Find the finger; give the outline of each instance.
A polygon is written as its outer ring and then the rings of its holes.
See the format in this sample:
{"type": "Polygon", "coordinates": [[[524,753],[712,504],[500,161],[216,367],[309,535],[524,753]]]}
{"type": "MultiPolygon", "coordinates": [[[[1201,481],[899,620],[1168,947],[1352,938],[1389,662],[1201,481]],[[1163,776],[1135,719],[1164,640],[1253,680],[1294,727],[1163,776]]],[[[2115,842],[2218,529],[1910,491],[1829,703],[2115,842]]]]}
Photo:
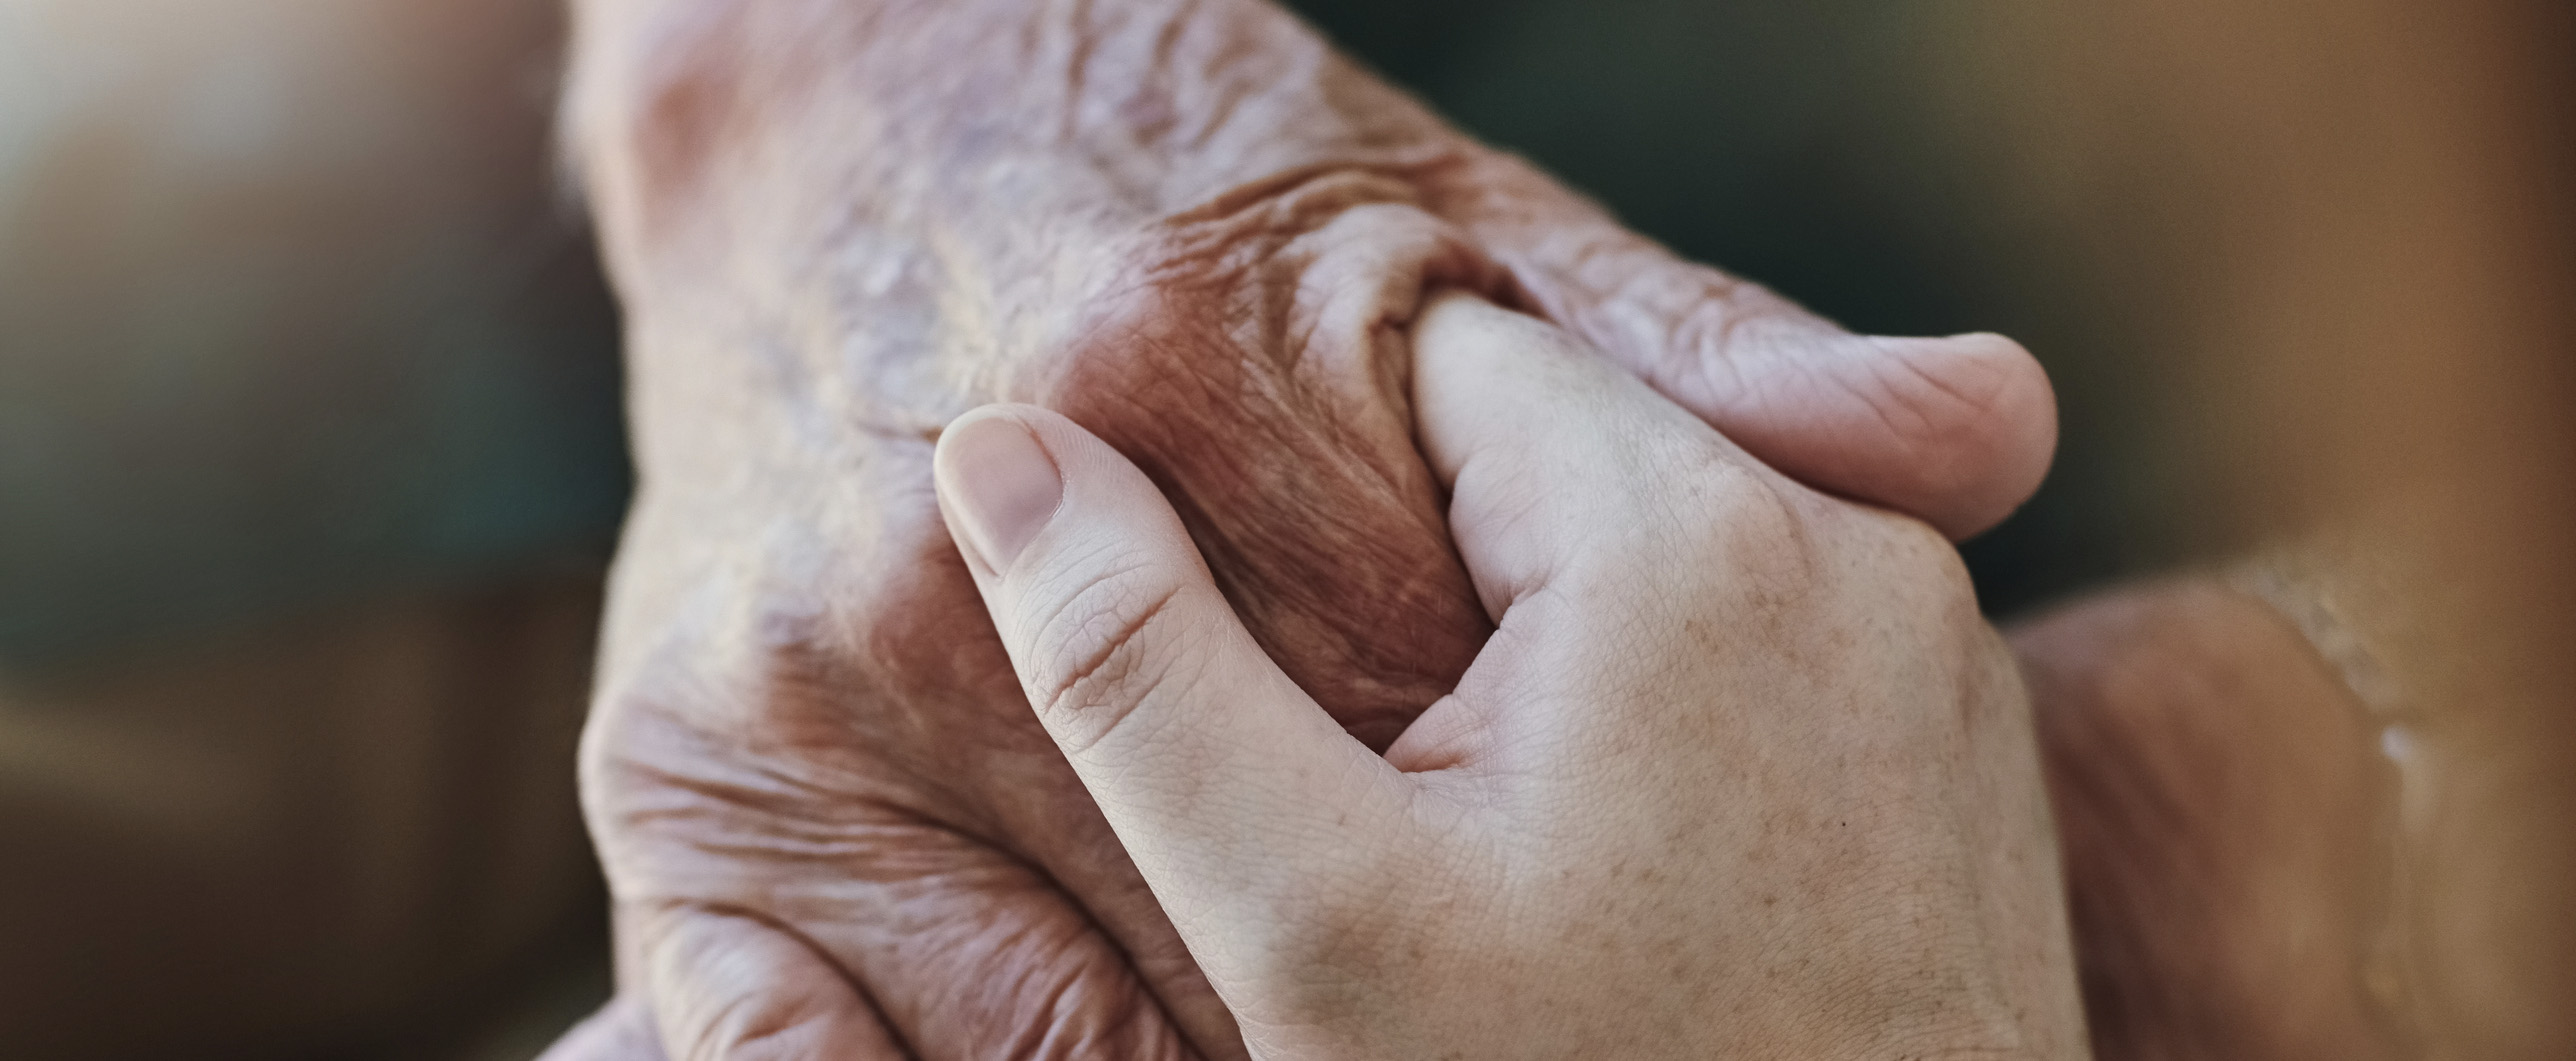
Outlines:
{"type": "MultiPolygon", "coordinates": [[[[1041,976],[1018,977],[1013,989],[1023,1009],[1039,1001],[1055,1004],[1077,998],[1136,1010],[1130,1026],[1169,1025],[1207,1061],[1239,1061],[1246,1055],[1237,1025],[1094,803],[1059,755],[1048,751],[1063,779],[1022,779],[1014,798],[996,809],[1003,834],[1011,837],[1045,893],[1025,899],[1032,906],[1044,898],[1075,926],[1100,938],[1106,957],[1125,960],[1120,979],[1068,989],[1041,976]],[[1123,985],[1131,978],[1146,990],[1131,993],[1123,985]]],[[[921,971],[969,983],[989,981],[974,958],[925,947],[917,961],[938,966],[921,971]]],[[[1021,903],[997,904],[985,921],[998,922],[1004,909],[1019,917],[1021,903]]],[[[1148,1057],[1142,1050],[1124,1049],[1113,1056],[1148,1057]]],[[[1012,937],[1039,937],[1039,931],[1013,930],[1012,937]]],[[[1014,946],[1041,952],[1047,949],[1014,941],[1014,946]]],[[[983,1024],[1000,1023],[1000,1017],[983,1017],[983,1024]]],[[[1021,720],[1034,728],[1034,716],[1021,720]]]]}
{"type": "MultiPolygon", "coordinates": [[[[1041,1061],[1102,1057],[1181,1061],[1197,1057],[1126,954],[1046,879],[996,854],[960,865],[933,853],[944,869],[909,889],[875,889],[854,906],[811,886],[783,885],[779,912],[689,905],[666,907],[643,919],[645,976],[674,1058],[859,1057],[900,1056],[932,1061],[1009,1057],[1041,1061]],[[906,1048],[896,1056],[881,1052],[897,1041],[906,1048]]],[[[1232,1040],[1220,1038],[1213,1056],[1229,1056],[1232,1040]]]]}
{"type": "MultiPolygon", "coordinates": [[[[779,1042],[826,1042],[819,1056],[866,1055],[887,1035],[920,1061],[1113,1057],[1160,1061],[1243,1056],[1235,1028],[1071,772],[1018,698],[997,639],[954,636],[974,661],[932,718],[985,746],[981,759],[936,769],[941,783],[1004,796],[978,809],[923,795],[901,773],[843,740],[743,743],[745,733],[815,732],[885,693],[867,677],[837,681],[840,700],[781,694],[730,709],[718,698],[677,702],[624,687],[604,694],[585,734],[584,794],[613,891],[620,991],[655,1002],[679,1059],[683,1043],[705,1043],[698,1057],[765,1056],[779,1042]],[[767,712],[757,728],[699,726],[716,712],[767,712]]],[[[943,527],[935,524],[939,577],[955,581],[938,599],[972,605],[973,590],[943,527]]],[[[715,691],[730,682],[670,682],[667,674],[645,686],[715,691]]]]}
{"type": "Polygon", "coordinates": [[[1429,302],[1413,328],[1414,400],[1420,446],[1436,478],[1450,489],[1450,527],[1477,590],[1497,623],[1516,605],[1549,587],[1574,588],[1586,599],[1608,589],[1601,581],[1633,581],[1665,562],[1665,576],[1692,574],[1669,567],[1687,560],[1664,551],[1704,539],[1756,501],[1795,489],[1696,418],[1601,359],[1551,325],[1462,294],[1444,294],[1429,302]]]}
{"type": "MultiPolygon", "coordinates": [[[[1000,852],[950,833],[949,839],[871,858],[848,872],[874,878],[863,893],[848,896],[810,885],[782,898],[782,912],[808,941],[841,961],[914,1056],[925,1061],[969,1061],[998,1056],[1053,1061],[1095,1056],[1176,1061],[1193,1056],[1162,1000],[1147,988],[1143,969],[1106,934],[1092,912],[1075,904],[1053,879],[1000,852]]],[[[1220,1051],[1230,1044],[1230,1024],[1200,1035],[1220,1051]]]]}
{"type": "Polygon", "coordinates": [[[620,994],[591,1016],[580,1022],[538,1057],[537,1061],[666,1061],[650,1009],[636,995],[620,994]]]}
{"type": "Polygon", "coordinates": [[[1386,753],[1391,763],[1426,775],[1432,793],[1459,791],[1470,805],[1507,803],[1602,769],[1625,770],[1631,757],[1611,751],[1663,726],[1673,703],[1725,692],[1705,687],[1705,677],[1677,677],[1674,664],[1737,650],[1764,630],[1710,624],[1726,614],[1775,622],[1802,597],[1831,552],[1818,544],[1843,506],[1766,467],[1705,423],[1550,324],[1461,294],[1430,300],[1410,333],[1418,442],[1437,479],[1449,488],[1451,536],[1498,630],[1450,697],[1431,707],[1386,753]],[[1542,774],[1555,779],[1536,788],[1490,783],[1542,774]]]}
{"type": "Polygon", "coordinates": [[[2014,341],[1990,333],[1926,339],[1857,336],[1760,287],[1676,257],[1515,159],[1476,169],[1479,193],[1459,196],[1447,211],[1509,270],[1537,311],[1597,348],[1782,472],[1825,490],[1918,516],[1958,540],[1988,529],[2029,498],[2049,469],[2057,435],[2053,392],[2039,363],[2014,341]]]}
{"type": "Polygon", "coordinates": [[[995,406],[969,413],[944,431],[934,462],[940,503],[1033,706],[1219,990],[1262,972],[1246,964],[1259,949],[1208,945],[1276,924],[1281,903],[1304,897],[1315,868],[1347,864],[1400,818],[1404,779],[1347,734],[1261,652],[1221,594],[1168,502],[1134,464],[1067,419],[1032,406],[995,406]]]}
{"type": "Polygon", "coordinates": [[[661,1041],[671,1061],[763,1061],[826,1057],[895,1061],[907,1057],[861,989],[809,941],[783,926],[744,911],[680,906],[649,919],[644,951],[661,1041]]]}
{"type": "MultiPolygon", "coordinates": [[[[1101,1056],[1173,1061],[1194,1057],[1165,1000],[1189,1006],[1207,991],[1189,969],[1152,968],[1104,935],[1101,919],[1070,901],[1053,878],[999,848],[903,811],[857,803],[846,790],[813,791],[794,783],[794,764],[773,761],[765,778],[773,798],[841,801],[838,817],[788,803],[764,806],[759,829],[745,829],[731,806],[661,801],[653,807],[654,831],[624,830],[611,865],[626,868],[618,914],[623,972],[655,1008],[674,1059],[877,1055],[891,1041],[922,1061],[963,1061],[991,1057],[1050,1059],[1101,1056]]],[[[1193,1029],[1212,1057],[1233,1056],[1234,1031],[1221,1008],[1193,1029]]],[[[1090,840],[1115,852],[1106,828],[1092,826],[1090,840]]],[[[1080,792],[1066,775],[1053,800],[1080,792]]],[[[699,792],[715,787],[700,775],[682,781],[699,792]]]]}

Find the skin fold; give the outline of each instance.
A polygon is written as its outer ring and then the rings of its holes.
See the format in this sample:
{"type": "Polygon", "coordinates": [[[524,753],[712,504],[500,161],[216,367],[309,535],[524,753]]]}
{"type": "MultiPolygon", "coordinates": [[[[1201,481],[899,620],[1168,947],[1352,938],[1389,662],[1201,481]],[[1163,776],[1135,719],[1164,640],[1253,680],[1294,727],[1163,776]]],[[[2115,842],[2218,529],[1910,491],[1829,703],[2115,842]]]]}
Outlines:
{"type": "Polygon", "coordinates": [[[1126,454],[1166,493],[1256,642],[1341,725],[1376,749],[1453,684],[1491,628],[1458,562],[1410,428],[1403,330],[1431,287],[1461,287],[1553,319],[1783,471],[1968,532],[2001,518],[2043,472],[2054,427],[2045,381],[2020,348],[1992,336],[1893,341],[1849,335],[1752,286],[1672,258],[1518,162],[1475,145],[1336,57],[1295,21],[1260,3],[860,3],[787,0],[596,0],[580,4],[566,129],[626,313],[638,495],[621,548],[582,763],[583,800],[616,903],[621,1001],[568,1055],[652,1024],[671,1057],[1240,1057],[1237,1031],[1064,760],[1031,717],[934,506],[928,464],[939,427],[976,404],[1015,399],[1060,411],[1126,454]]]}
{"type": "MultiPolygon", "coordinates": [[[[626,312],[638,493],[618,562],[581,782],[618,916],[618,999],[555,1056],[1240,1056],[1235,1027],[1024,700],[932,500],[929,457],[941,426],[977,404],[1026,401],[1073,418],[1161,486],[1252,639],[1333,718],[1379,750],[1459,676],[1489,633],[1409,426],[1404,331],[1430,288],[1462,288],[1553,322],[1799,483],[1919,516],[1956,538],[2002,518],[2046,471],[2054,416],[2039,366],[1999,336],[1907,341],[1850,335],[1741,280],[1669,256],[1517,160],[1473,144],[1261,3],[580,0],[563,127],[626,312]]],[[[2192,784],[2173,747],[2226,748],[2226,762],[2309,762],[2268,777],[2366,778],[2347,742],[2309,742],[2292,723],[2202,735],[2212,721],[2349,712],[2342,689],[2227,679],[2313,665],[2313,652],[2246,601],[2214,590],[2175,604],[2160,588],[2104,594],[2084,609],[2163,600],[2154,637],[2130,623],[2044,624],[2013,635],[2037,697],[2098,1051],[2141,1058],[2355,1056],[2329,1016],[2368,1000],[2327,990],[2293,1020],[2216,1022],[2209,1012],[2253,1012],[2279,968],[2363,946],[2367,901],[2347,898],[2345,839],[2328,859],[2266,837],[2363,837],[2368,793],[2307,801],[2288,783],[2192,784]],[[2171,932],[2183,908],[2202,925],[2247,925],[2283,898],[2323,912],[2296,962],[2268,932],[2171,932]]]]}
{"type": "MultiPolygon", "coordinates": [[[[1490,627],[1454,552],[1409,423],[1404,332],[1430,287],[1462,288],[1553,322],[1799,483],[1918,515],[1956,538],[2001,518],[2046,471],[2054,414],[2036,363],[1998,336],[1903,341],[1850,335],[1734,278],[1675,259],[1521,163],[1472,143],[1335,55],[1292,19],[1253,0],[893,3],[858,0],[580,0],[563,131],[624,305],[638,493],[620,553],[581,768],[586,813],[617,903],[619,999],[557,1046],[553,1058],[1243,1056],[1232,1021],[1026,702],[934,505],[929,459],[941,426],[977,404],[1026,401],[1073,418],[1161,486],[1255,644],[1365,746],[1380,750],[1464,671],[1490,627]]],[[[2251,1020],[2287,967],[2359,947],[2368,913],[2341,874],[2367,797],[2301,797],[2289,778],[2357,778],[2348,747],[2263,718],[2350,710],[2342,689],[2230,678],[2313,670],[2313,652],[2241,596],[2123,589],[2065,614],[2120,613],[2150,599],[2160,623],[2043,623],[2013,635],[2035,697],[2098,1053],[2139,1058],[2357,1056],[2336,1017],[2368,1000],[2324,990],[2284,1020],[2251,1020]],[[2249,783],[2197,784],[2168,744],[2222,750],[2249,783]],[[2312,916],[2303,935],[2235,931],[2286,899],[2312,916]],[[2289,800],[2299,814],[2232,814],[2289,800]]]]}
{"type": "Polygon", "coordinates": [[[1431,304],[1414,333],[1417,413],[1423,447],[1450,498],[1448,524],[1496,631],[1459,683],[1381,756],[1342,730],[1259,650],[1224,599],[1160,491],[1119,454],[1062,416],[1024,404],[982,408],[952,425],[937,451],[938,495],[1029,698],[1262,1058],[2071,1058],[2083,1055],[2075,983],[2029,708],[2009,652],[1983,621],[1956,553],[1924,524],[1800,488],[1545,324],[1454,294],[1431,304]]]}

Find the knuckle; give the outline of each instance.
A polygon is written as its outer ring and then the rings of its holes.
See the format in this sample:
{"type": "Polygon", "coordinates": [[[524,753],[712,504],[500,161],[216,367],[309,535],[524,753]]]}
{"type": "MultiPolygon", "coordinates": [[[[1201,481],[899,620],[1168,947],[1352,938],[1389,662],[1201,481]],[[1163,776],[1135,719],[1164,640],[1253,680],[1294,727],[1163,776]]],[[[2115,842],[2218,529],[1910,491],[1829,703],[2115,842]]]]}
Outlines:
{"type": "Polygon", "coordinates": [[[1889,526],[1890,550],[1896,557],[1902,576],[1922,594],[1926,606],[1937,616],[1982,620],[1975,585],[1963,557],[1942,533],[1919,520],[1897,516],[1880,516],[1882,524],[1889,526]]]}
{"type": "Polygon", "coordinates": [[[665,1042],[673,1057],[693,1061],[734,1061],[809,1056],[848,1044],[854,998],[838,977],[812,975],[828,970],[828,963],[791,929],[764,912],[748,908],[685,902],[638,910],[642,934],[639,944],[665,1042]]]}
{"type": "Polygon", "coordinates": [[[1799,594],[1817,582],[1825,565],[1813,495],[1784,479],[1712,444],[1700,447],[1682,499],[1695,523],[1687,546],[1692,559],[1713,570],[1727,571],[1757,593],[1799,594]]]}
{"type": "Polygon", "coordinates": [[[1963,559],[1945,535],[1922,520],[1829,498],[1748,460],[1720,441],[1682,446],[1671,459],[1674,486],[1654,500],[1678,509],[1660,522],[1673,530],[1663,549],[1680,568],[1714,574],[1737,596],[1784,604],[1824,593],[1862,593],[1911,614],[1947,619],[1977,614],[1975,589],[1963,559]]]}
{"type": "MultiPolygon", "coordinates": [[[[1243,625],[1263,645],[1297,647],[1277,652],[1279,665],[1373,744],[1382,745],[1472,659],[1484,618],[1439,522],[1437,490],[1413,443],[1401,330],[1432,284],[1478,287],[1486,264],[1449,223],[1422,209],[1403,173],[1357,163],[1319,166],[1218,190],[1194,205],[1144,222],[1108,248],[1081,281],[1081,304],[1028,380],[1036,400],[1075,419],[1137,465],[1161,487],[1200,544],[1214,580],[1239,603],[1243,625]]],[[[1093,681],[1031,680],[1031,698],[1133,683],[1135,657],[1110,653],[1093,681]]]]}
{"type": "Polygon", "coordinates": [[[1622,441],[1627,451],[1618,459],[1622,488],[1600,493],[1592,510],[1580,516],[1589,525],[1615,528],[1604,547],[1573,556],[1563,572],[1582,591],[1612,586],[1633,588],[1641,576],[1653,586],[1655,596],[1691,609],[1737,601],[1796,600],[1820,580],[1830,558],[1819,539],[1821,507],[1831,502],[1754,463],[1721,439],[1646,430],[1622,441]]]}
{"type": "Polygon", "coordinates": [[[634,739],[636,720],[643,709],[632,695],[616,691],[604,691],[594,696],[576,748],[576,776],[583,805],[595,807],[613,802],[623,788],[622,764],[634,739]]]}
{"type": "Polygon", "coordinates": [[[1985,630],[1974,584],[1962,557],[1944,535],[1920,519],[1848,505],[1841,568],[1847,573],[1841,580],[1852,599],[1919,632],[1985,630]]]}
{"type": "Polygon", "coordinates": [[[1383,327],[1415,312],[1423,288],[1438,281],[1493,288],[1493,270],[1450,225],[1414,204],[1412,187],[1396,177],[1363,167],[1327,167],[1244,184],[1138,227],[1104,253],[1101,267],[1084,281],[1083,310],[1045,384],[1065,398],[1135,406],[1150,415],[1132,428],[1150,434],[1155,406],[1187,404],[1152,400],[1175,395],[1220,406],[1255,401],[1322,382],[1317,376],[1367,377],[1385,372],[1376,341],[1383,327]]]}
{"type": "Polygon", "coordinates": [[[1081,749],[1099,743],[1172,678],[1173,654],[1165,650],[1174,637],[1172,605],[1181,593],[1180,583],[1151,564],[1113,564],[1102,574],[1088,575],[1050,596],[1053,602],[1030,627],[1023,681],[1040,716],[1068,748],[1081,749]]]}

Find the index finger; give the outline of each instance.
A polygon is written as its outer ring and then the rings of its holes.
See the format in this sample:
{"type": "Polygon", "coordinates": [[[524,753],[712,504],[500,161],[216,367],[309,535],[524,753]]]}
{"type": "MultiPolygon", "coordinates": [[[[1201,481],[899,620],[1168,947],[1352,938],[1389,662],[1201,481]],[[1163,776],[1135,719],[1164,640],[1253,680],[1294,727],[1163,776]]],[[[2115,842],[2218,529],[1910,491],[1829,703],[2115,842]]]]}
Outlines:
{"type": "Polygon", "coordinates": [[[1673,535],[1698,535],[1744,500],[1788,485],[1706,424],[1544,322],[1464,294],[1435,296],[1416,322],[1413,338],[1413,396],[1418,444],[1439,482],[1450,492],[1450,530],[1489,614],[1497,623],[1513,603],[1566,576],[1597,577],[1670,544],[1673,535]]]}

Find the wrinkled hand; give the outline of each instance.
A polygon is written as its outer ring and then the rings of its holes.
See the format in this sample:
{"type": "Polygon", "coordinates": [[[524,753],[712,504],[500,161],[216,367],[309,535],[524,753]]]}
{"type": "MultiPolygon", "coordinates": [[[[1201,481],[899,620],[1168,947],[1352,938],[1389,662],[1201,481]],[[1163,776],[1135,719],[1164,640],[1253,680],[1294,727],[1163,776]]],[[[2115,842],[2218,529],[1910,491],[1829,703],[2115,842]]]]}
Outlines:
{"type": "Polygon", "coordinates": [[[1166,493],[1252,637],[1295,682],[1369,747],[1382,749],[1461,674],[1490,629],[1443,526],[1437,488],[1411,439],[1403,333],[1430,286],[1473,289],[1561,324],[1774,466],[1828,491],[1874,500],[1963,534],[2002,516],[2039,478],[2054,430],[2046,383],[2020,349],[2001,339],[1887,340],[1851,336],[1747,285],[1672,258],[1516,161],[1482,149],[1342,62],[1292,20],[1254,1],[937,4],[583,0],[567,127],[627,314],[638,495],[621,549],[582,768],[585,803],[617,906],[621,1002],[609,1021],[652,1022],[671,1056],[1239,1056],[1235,1027],[1060,754],[1032,719],[933,503],[929,458],[941,425],[980,403],[1024,400],[1065,414],[1131,458],[1166,493]]]}
{"type": "Polygon", "coordinates": [[[1496,632],[1459,682],[1380,757],[1346,734],[1249,637],[1156,486],[1120,455],[1063,417],[1028,406],[990,406],[953,424],[936,457],[940,503],[1033,705],[1262,1058],[2069,1058],[2082,1056],[2082,1026],[2032,722],[2010,652],[1984,623],[1954,551],[1920,523],[1820,496],[1759,465],[1716,433],[1538,323],[1457,295],[1433,303],[1415,333],[1416,394],[1422,446],[1451,497],[1449,525],[1496,632]]]}

